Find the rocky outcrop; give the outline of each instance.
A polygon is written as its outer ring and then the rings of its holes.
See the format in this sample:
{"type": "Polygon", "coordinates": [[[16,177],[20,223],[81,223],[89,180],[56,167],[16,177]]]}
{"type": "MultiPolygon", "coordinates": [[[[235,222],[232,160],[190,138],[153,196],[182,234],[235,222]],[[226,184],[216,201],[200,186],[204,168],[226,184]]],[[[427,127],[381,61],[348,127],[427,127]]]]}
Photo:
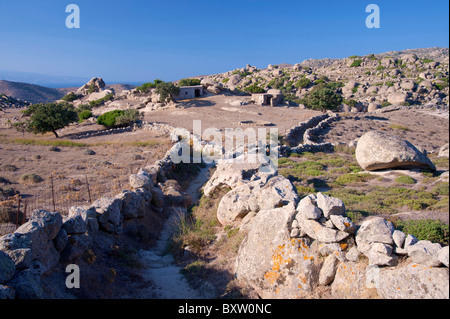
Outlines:
{"type": "Polygon", "coordinates": [[[360,166],[364,169],[369,171],[386,169],[401,168],[419,168],[435,170],[437,169],[424,152],[419,151],[416,147],[409,142],[377,131],[372,131],[365,134],[359,139],[356,150],[356,158],[360,166]]]}
{"type": "Polygon", "coordinates": [[[345,209],[340,200],[319,193],[309,195],[301,200],[296,208],[292,203],[284,207],[260,211],[253,219],[247,236],[240,248],[235,266],[237,279],[244,281],[254,288],[262,298],[306,298],[317,293],[320,286],[329,286],[329,297],[346,299],[391,298],[405,299],[410,298],[449,298],[448,285],[448,246],[443,248],[438,244],[418,240],[413,236],[407,235],[396,229],[392,223],[382,218],[375,217],[367,220],[358,228],[345,216],[345,209]],[[400,255],[403,259],[399,264],[400,255]]]}
{"type": "Polygon", "coordinates": [[[95,77],[78,89],[77,92],[78,94],[87,95],[96,92],[101,92],[105,87],[105,83],[102,78],[99,78],[95,77]]]}

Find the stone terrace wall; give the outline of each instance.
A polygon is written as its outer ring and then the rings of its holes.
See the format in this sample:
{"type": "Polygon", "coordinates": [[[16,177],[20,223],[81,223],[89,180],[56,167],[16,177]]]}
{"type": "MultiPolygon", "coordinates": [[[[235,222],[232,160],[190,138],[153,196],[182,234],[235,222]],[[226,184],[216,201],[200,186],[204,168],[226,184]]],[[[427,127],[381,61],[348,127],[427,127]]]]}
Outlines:
{"type": "Polygon", "coordinates": [[[286,154],[291,152],[296,153],[308,152],[331,151],[333,150],[333,144],[329,143],[317,143],[314,141],[314,137],[331,122],[339,119],[339,115],[329,112],[329,113],[313,117],[306,121],[302,122],[297,126],[289,130],[285,135],[285,139],[288,145],[282,147],[282,153],[286,154]]]}

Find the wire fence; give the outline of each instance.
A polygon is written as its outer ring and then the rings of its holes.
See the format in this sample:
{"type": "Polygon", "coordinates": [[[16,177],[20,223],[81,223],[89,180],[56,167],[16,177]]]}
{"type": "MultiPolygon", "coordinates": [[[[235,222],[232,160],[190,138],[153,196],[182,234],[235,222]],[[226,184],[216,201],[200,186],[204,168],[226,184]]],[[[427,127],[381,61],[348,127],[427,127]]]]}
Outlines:
{"type": "Polygon", "coordinates": [[[37,194],[24,194],[0,198],[0,236],[14,232],[19,227],[29,220],[34,210],[44,210],[52,212],[57,212],[64,216],[68,214],[71,207],[89,205],[99,198],[105,196],[116,196],[120,191],[129,187],[128,182],[126,182],[118,176],[111,176],[106,180],[99,182],[90,178],[87,175],[82,178],[72,179],[68,179],[51,176],[37,194]]]}

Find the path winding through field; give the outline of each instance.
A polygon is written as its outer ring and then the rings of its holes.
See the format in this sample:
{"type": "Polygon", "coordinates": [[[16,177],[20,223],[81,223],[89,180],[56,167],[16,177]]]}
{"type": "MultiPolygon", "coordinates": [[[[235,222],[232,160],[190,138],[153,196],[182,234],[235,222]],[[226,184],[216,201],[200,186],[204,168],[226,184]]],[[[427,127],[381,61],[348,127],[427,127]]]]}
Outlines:
{"type": "MultiPolygon", "coordinates": [[[[139,252],[142,262],[145,266],[142,276],[147,280],[153,282],[156,287],[152,287],[152,298],[161,299],[202,299],[210,297],[189,287],[186,278],[180,272],[181,268],[176,265],[173,256],[167,253],[167,246],[174,231],[180,214],[175,210],[165,223],[159,239],[154,249],[150,250],[143,250],[139,252]]],[[[209,177],[209,165],[200,171],[196,178],[190,185],[186,192],[195,203],[200,197],[200,189],[207,181],[209,177]]]]}

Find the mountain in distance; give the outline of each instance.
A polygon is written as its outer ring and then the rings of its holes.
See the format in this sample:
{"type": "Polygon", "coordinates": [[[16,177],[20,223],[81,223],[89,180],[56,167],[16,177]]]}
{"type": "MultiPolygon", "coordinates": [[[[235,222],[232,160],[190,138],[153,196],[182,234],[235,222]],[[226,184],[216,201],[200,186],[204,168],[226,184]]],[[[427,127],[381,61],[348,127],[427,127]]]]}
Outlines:
{"type": "Polygon", "coordinates": [[[24,101],[31,103],[44,103],[57,100],[64,96],[64,93],[57,89],[45,87],[28,83],[16,82],[0,80],[0,94],[4,94],[19,100],[24,101]]]}
{"type": "Polygon", "coordinates": [[[24,72],[20,72],[8,70],[0,70],[0,80],[15,82],[27,83],[51,88],[72,87],[80,87],[89,80],[89,78],[68,76],[61,76],[47,75],[35,73],[24,72]]]}

